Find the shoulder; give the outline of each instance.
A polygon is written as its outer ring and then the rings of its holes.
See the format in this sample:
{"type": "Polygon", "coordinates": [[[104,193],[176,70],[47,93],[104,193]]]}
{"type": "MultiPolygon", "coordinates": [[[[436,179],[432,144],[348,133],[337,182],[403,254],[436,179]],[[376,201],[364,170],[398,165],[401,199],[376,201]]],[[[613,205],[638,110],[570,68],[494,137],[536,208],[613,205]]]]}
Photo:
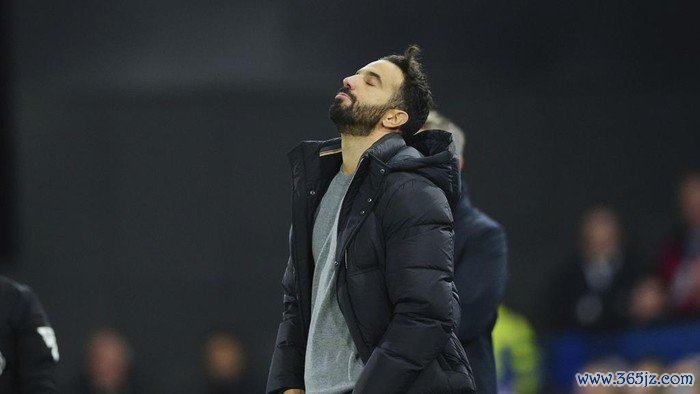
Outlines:
{"type": "Polygon", "coordinates": [[[405,171],[392,171],[386,176],[385,187],[385,192],[394,194],[397,190],[404,189],[408,187],[414,187],[417,181],[420,185],[420,183],[425,183],[430,184],[435,187],[429,180],[417,174],[405,171]]]}
{"type": "Polygon", "coordinates": [[[498,222],[483,212],[478,209],[475,209],[475,216],[474,225],[479,234],[488,237],[501,237],[505,236],[505,230],[503,226],[498,222]]]}
{"type": "Polygon", "coordinates": [[[441,189],[428,179],[418,174],[407,172],[392,172],[387,176],[385,190],[384,192],[387,197],[387,201],[400,201],[416,197],[430,198],[437,203],[448,202],[445,194],[441,189]]]}
{"type": "Polygon", "coordinates": [[[0,293],[4,306],[10,315],[3,317],[9,319],[11,324],[19,326],[30,325],[41,325],[45,323],[46,319],[43,309],[38,299],[32,289],[28,286],[17,282],[5,277],[0,277],[0,293]]]}
{"type": "Polygon", "coordinates": [[[379,206],[379,211],[385,214],[385,219],[406,221],[408,223],[420,221],[447,221],[452,222],[452,213],[447,199],[443,191],[428,179],[422,176],[408,172],[397,172],[388,174],[383,194],[382,201],[379,206]]]}
{"type": "Polygon", "coordinates": [[[30,291],[27,286],[21,284],[9,278],[0,275],[0,300],[14,304],[26,291],[30,291]]]}
{"type": "Polygon", "coordinates": [[[29,286],[22,284],[4,276],[0,276],[0,291],[4,295],[17,297],[16,298],[17,301],[21,301],[34,298],[34,294],[32,290],[29,286]]]}
{"type": "Polygon", "coordinates": [[[475,207],[471,206],[466,208],[459,204],[455,210],[455,231],[466,233],[470,239],[496,239],[505,238],[506,234],[504,227],[498,222],[482,211],[475,207]]]}

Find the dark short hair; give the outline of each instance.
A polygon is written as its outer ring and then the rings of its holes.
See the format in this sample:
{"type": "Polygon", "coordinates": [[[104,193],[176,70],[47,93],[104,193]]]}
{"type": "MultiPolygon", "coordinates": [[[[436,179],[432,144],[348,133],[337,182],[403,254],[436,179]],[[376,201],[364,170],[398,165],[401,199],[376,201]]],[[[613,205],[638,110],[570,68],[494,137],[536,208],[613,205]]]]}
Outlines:
{"type": "Polygon", "coordinates": [[[412,136],[422,127],[426,120],[429,112],[434,105],[431,91],[428,84],[427,77],[423,72],[421,63],[419,62],[420,48],[416,45],[410,45],[401,56],[396,54],[383,57],[382,60],[387,60],[398,66],[402,70],[405,80],[394,98],[394,105],[398,108],[406,112],[409,116],[409,121],[400,128],[402,133],[405,138],[412,136]]]}

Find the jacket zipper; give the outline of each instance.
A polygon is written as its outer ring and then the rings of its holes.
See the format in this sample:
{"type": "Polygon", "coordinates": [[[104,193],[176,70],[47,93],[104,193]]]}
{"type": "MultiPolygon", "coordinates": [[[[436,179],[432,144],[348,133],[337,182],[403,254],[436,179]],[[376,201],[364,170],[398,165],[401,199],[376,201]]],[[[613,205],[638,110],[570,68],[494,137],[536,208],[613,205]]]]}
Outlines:
{"type": "MultiPolygon", "coordinates": [[[[294,271],[294,277],[296,289],[296,293],[298,304],[298,309],[303,331],[306,331],[306,324],[304,316],[301,293],[298,262],[296,256],[294,242],[290,251],[292,255],[294,271]]],[[[292,229],[292,241],[294,240],[293,231],[292,229]]]]}
{"type": "MultiPolygon", "coordinates": [[[[363,156],[361,156],[352,179],[351,180],[350,184],[348,188],[349,191],[352,186],[352,185],[356,178],[357,174],[358,173],[363,162],[366,157],[364,154],[363,156]]],[[[344,260],[345,267],[347,270],[347,245],[342,245],[339,247],[343,248],[343,252],[345,253],[344,260]]],[[[343,200],[341,203],[341,211],[342,213],[342,208],[345,203],[345,199],[347,196],[347,191],[346,194],[343,198],[343,200]]],[[[337,237],[338,230],[337,228],[336,231],[336,235],[337,237]]],[[[338,222],[338,225],[340,225],[340,222],[338,222]]]]}
{"type": "MultiPolygon", "coordinates": [[[[340,270],[336,268],[336,301],[340,310],[343,315],[345,315],[340,300],[338,292],[339,292],[338,284],[340,280],[340,270]]],[[[350,190],[365,157],[364,155],[361,157],[348,187],[348,190],[350,190]]],[[[344,245],[336,245],[339,247],[344,248],[343,253],[343,262],[345,269],[344,273],[347,274],[348,265],[347,258],[348,254],[347,251],[347,247],[344,245]]],[[[347,196],[347,190],[346,193],[343,197],[341,204],[341,212],[347,196]]],[[[352,313],[353,319],[355,315],[352,309],[352,305],[350,305],[352,310],[348,313],[352,313]]],[[[338,234],[338,228],[336,228],[336,238],[338,234]]],[[[350,296],[349,291],[347,295],[350,302],[350,296]]],[[[340,222],[338,222],[338,226],[340,226],[340,222]]],[[[336,265],[339,266],[338,261],[336,265]]],[[[350,324],[347,321],[346,324],[350,324]]]]}
{"type": "MultiPolygon", "coordinates": [[[[361,331],[357,325],[357,319],[352,302],[350,295],[349,290],[345,290],[347,291],[347,296],[351,314],[354,327],[360,337],[361,341],[359,345],[366,349],[366,353],[370,353],[370,350],[366,343],[361,331]]],[[[342,306],[338,297],[338,288],[337,284],[340,276],[339,273],[336,277],[336,299],[341,312],[344,316],[342,306]]],[[[344,273],[347,278],[348,257],[348,253],[345,249],[344,256],[344,260],[345,269],[344,273]]],[[[357,343],[354,344],[359,352],[360,349],[357,343]]],[[[348,288],[347,281],[346,282],[346,289],[348,288]]],[[[349,321],[345,323],[349,325],[349,321]]]]}

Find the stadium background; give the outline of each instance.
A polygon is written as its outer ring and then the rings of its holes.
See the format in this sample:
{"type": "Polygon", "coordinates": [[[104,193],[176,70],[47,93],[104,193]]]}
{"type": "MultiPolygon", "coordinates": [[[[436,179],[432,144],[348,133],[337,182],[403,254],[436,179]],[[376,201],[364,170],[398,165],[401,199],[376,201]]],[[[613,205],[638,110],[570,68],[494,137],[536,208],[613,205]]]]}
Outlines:
{"type": "Polygon", "coordinates": [[[101,325],[117,325],[129,338],[138,355],[136,366],[170,393],[188,385],[199,372],[201,343],[212,328],[232,328],[249,349],[253,370],[260,381],[264,380],[281,310],[281,278],[286,260],[290,186],[286,152],[301,139],[324,139],[337,135],[326,111],[343,78],[374,59],[417,43],[424,48],[424,63],[440,110],[467,131],[467,179],[475,204],[505,225],[510,239],[510,280],[506,302],[538,324],[546,318],[543,290],[552,273],[574,246],[577,218],[588,206],[605,201],[619,210],[631,241],[649,256],[675,221],[675,186],[682,171],[699,164],[698,52],[697,4],[690,2],[476,2],[429,3],[422,1],[386,2],[135,1],[103,2],[35,0],[3,2],[3,95],[2,272],[32,285],[52,317],[62,354],[58,380],[70,381],[81,367],[81,348],[90,332],[101,325]]]}

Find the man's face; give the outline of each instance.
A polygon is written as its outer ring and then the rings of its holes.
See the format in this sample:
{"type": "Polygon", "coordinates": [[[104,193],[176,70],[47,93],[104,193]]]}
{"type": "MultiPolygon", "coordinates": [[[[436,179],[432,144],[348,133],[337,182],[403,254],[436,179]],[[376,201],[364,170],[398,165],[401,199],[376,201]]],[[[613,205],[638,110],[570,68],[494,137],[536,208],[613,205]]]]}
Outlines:
{"type": "Polygon", "coordinates": [[[356,74],[343,79],[343,86],[335,97],[329,111],[331,119],[337,126],[341,133],[364,136],[369,134],[380,121],[385,113],[393,107],[395,98],[404,80],[403,73],[399,67],[386,60],[378,60],[367,65],[358,70],[356,74]]]}

